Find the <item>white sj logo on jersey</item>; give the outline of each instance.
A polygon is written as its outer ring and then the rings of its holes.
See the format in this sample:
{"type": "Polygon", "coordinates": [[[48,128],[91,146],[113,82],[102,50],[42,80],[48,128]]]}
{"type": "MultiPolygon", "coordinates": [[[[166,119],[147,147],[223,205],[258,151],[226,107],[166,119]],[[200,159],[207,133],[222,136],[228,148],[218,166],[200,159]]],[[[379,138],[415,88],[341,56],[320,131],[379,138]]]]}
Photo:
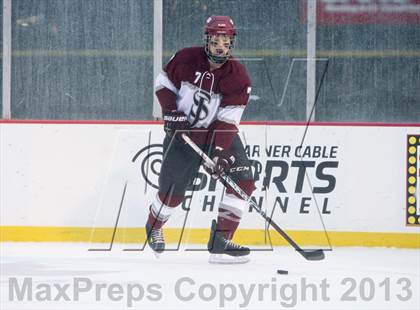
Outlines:
{"type": "Polygon", "coordinates": [[[199,89],[194,92],[193,99],[193,104],[190,111],[189,117],[192,128],[193,127],[201,121],[203,121],[208,117],[209,111],[209,105],[211,100],[211,96],[208,92],[201,89],[199,89]]]}
{"type": "Polygon", "coordinates": [[[188,116],[188,120],[193,128],[206,128],[216,119],[221,100],[221,95],[213,93],[211,95],[208,91],[201,89],[197,86],[188,82],[182,82],[180,90],[178,94],[178,101],[177,99],[178,110],[183,112],[188,116]]]}
{"type": "Polygon", "coordinates": [[[189,109],[188,118],[192,127],[200,128],[201,127],[208,127],[215,117],[217,112],[217,109],[220,103],[220,96],[213,94],[213,88],[215,80],[214,76],[211,72],[205,71],[204,73],[197,71],[195,73],[195,78],[192,84],[186,82],[182,82],[180,94],[181,99],[179,103],[183,102],[180,106],[184,106],[189,101],[189,109]]]}

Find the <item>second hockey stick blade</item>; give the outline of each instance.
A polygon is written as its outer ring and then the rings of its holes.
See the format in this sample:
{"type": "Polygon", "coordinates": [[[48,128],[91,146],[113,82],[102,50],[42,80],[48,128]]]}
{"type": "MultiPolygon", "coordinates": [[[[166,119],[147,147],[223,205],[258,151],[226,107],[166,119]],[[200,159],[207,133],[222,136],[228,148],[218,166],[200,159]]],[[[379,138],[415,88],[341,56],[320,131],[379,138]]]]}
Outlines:
{"type": "Polygon", "coordinates": [[[323,260],[325,257],[324,251],[321,249],[297,249],[297,250],[302,256],[308,260],[312,261],[316,261],[323,260]]]}

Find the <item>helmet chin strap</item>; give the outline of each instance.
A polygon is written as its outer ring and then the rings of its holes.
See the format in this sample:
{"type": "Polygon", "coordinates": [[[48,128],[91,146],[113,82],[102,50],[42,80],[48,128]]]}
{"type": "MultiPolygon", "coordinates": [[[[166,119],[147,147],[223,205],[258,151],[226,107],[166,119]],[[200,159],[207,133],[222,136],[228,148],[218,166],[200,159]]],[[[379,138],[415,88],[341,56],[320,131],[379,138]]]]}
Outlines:
{"type": "Polygon", "coordinates": [[[223,64],[229,59],[230,55],[223,56],[219,56],[213,55],[209,52],[208,51],[207,56],[208,60],[212,62],[212,63],[219,64],[223,64]]]}

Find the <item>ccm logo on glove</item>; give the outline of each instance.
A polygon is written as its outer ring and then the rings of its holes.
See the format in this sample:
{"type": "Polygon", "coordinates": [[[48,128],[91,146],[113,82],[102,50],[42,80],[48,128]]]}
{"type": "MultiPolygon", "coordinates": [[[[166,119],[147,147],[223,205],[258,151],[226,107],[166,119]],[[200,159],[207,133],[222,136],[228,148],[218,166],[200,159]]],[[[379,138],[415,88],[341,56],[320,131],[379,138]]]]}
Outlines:
{"type": "Polygon", "coordinates": [[[235,157],[227,150],[225,150],[219,147],[215,147],[217,148],[214,151],[213,157],[212,159],[214,163],[214,168],[211,168],[207,167],[207,172],[213,177],[211,178],[218,179],[224,173],[228,172],[230,168],[234,163],[235,161],[235,157]]]}

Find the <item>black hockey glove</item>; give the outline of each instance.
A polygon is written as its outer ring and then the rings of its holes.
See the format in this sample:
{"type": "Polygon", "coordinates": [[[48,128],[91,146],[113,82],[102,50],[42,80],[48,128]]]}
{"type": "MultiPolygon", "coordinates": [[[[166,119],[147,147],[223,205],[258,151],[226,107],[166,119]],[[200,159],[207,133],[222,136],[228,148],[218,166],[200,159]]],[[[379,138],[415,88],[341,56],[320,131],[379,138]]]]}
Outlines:
{"type": "MultiPolygon", "coordinates": [[[[188,117],[183,113],[178,111],[172,111],[174,112],[165,113],[163,114],[164,126],[164,130],[168,136],[172,137],[176,132],[177,131],[183,131],[183,133],[190,128],[190,125],[188,121],[188,117]]],[[[184,142],[180,134],[175,136],[178,138],[183,142],[184,142]]]]}
{"type": "Polygon", "coordinates": [[[219,179],[221,175],[221,174],[226,173],[229,171],[230,167],[234,164],[235,160],[235,157],[228,151],[218,147],[217,146],[213,153],[213,157],[212,159],[215,164],[215,166],[213,169],[205,165],[205,170],[215,179],[219,179]]]}

